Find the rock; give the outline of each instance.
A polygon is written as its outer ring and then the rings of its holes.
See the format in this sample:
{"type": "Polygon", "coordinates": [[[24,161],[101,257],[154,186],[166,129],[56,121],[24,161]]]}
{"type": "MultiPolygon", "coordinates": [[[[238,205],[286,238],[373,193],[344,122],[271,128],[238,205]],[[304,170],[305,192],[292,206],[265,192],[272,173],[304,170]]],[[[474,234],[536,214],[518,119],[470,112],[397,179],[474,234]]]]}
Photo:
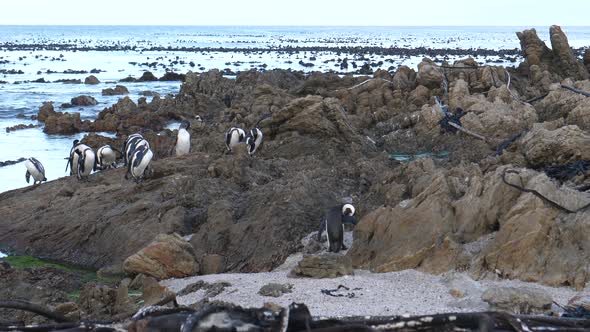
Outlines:
{"type": "Polygon", "coordinates": [[[40,121],[44,122],[50,115],[54,115],[58,112],[55,111],[53,106],[53,102],[44,102],[42,106],[39,109],[38,115],[37,116],[37,120],[40,121]]]}
{"type": "Polygon", "coordinates": [[[217,274],[225,272],[225,257],[215,254],[207,254],[202,257],[201,268],[200,272],[204,275],[211,274],[217,274]]]}
{"type": "Polygon", "coordinates": [[[173,291],[170,290],[166,287],[159,284],[157,280],[151,277],[143,277],[142,293],[142,297],[144,301],[144,306],[163,305],[172,300],[175,299],[176,295],[173,291]]]}
{"type": "Polygon", "coordinates": [[[187,286],[178,292],[176,296],[184,296],[198,291],[204,289],[205,291],[204,298],[211,298],[216,296],[222,293],[226,287],[232,286],[231,284],[226,282],[208,283],[200,280],[196,282],[187,286]]]}
{"type": "Polygon", "coordinates": [[[549,30],[551,43],[552,45],[553,59],[557,72],[564,78],[571,78],[575,80],[581,80],[588,79],[589,75],[586,69],[573,53],[570,47],[567,37],[559,25],[552,25],[549,30]]]}
{"type": "Polygon", "coordinates": [[[511,287],[496,287],[486,290],[482,295],[482,300],[490,304],[492,310],[502,310],[517,314],[547,314],[551,311],[552,300],[551,296],[544,290],[528,287],[521,287],[517,288],[511,287]]]}
{"type": "Polygon", "coordinates": [[[117,265],[112,265],[103,267],[97,271],[97,276],[104,279],[123,279],[125,275],[123,268],[121,264],[115,264],[117,265]]]}
{"type": "Polygon", "coordinates": [[[48,116],[45,120],[45,125],[43,131],[48,134],[71,134],[75,133],[80,132],[83,125],[80,117],[80,113],[68,113],[56,112],[55,114],[48,116]]]}
{"type": "Polygon", "coordinates": [[[521,47],[529,67],[535,65],[540,66],[544,66],[548,64],[551,60],[551,51],[546,45],[538,36],[534,28],[515,33],[520,41],[521,47]]]}
{"type": "Polygon", "coordinates": [[[163,234],[158,236],[148,246],[126,259],[123,264],[124,271],[130,274],[137,274],[142,273],[160,279],[186,277],[194,275],[199,272],[199,266],[195,256],[194,250],[189,243],[176,234],[172,235],[167,235],[163,234]]]}
{"type": "Polygon", "coordinates": [[[586,48],[584,53],[583,60],[583,62],[589,72],[590,72],[590,49],[586,48]]]}
{"type": "Polygon", "coordinates": [[[519,147],[525,156],[530,166],[535,167],[540,167],[555,164],[562,164],[577,160],[585,160],[590,159],[590,136],[576,126],[566,126],[553,130],[545,129],[541,124],[535,124],[531,130],[525,134],[519,142],[519,147]]]}
{"type": "Polygon", "coordinates": [[[293,288],[293,284],[286,284],[270,283],[261,287],[259,291],[258,292],[259,295],[269,297],[279,297],[287,293],[291,293],[293,288]]]}
{"type": "Polygon", "coordinates": [[[393,83],[394,89],[397,89],[405,91],[412,91],[415,87],[416,76],[416,72],[405,65],[398,68],[394,75],[393,79],[393,83]]]}
{"type": "Polygon", "coordinates": [[[586,288],[585,290],[581,291],[578,293],[567,302],[567,307],[572,309],[579,308],[584,308],[586,310],[590,311],[590,289],[586,288]]]}
{"type": "Polygon", "coordinates": [[[81,290],[78,302],[79,308],[85,313],[83,317],[91,317],[95,319],[106,319],[116,314],[115,309],[117,301],[117,290],[110,286],[93,283],[87,283],[81,290]]]}
{"type": "Polygon", "coordinates": [[[84,84],[95,85],[100,83],[100,82],[96,76],[92,75],[89,76],[84,79],[84,84]]]}
{"type": "Polygon", "coordinates": [[[102,91],[102,95],[105,96],[122,95],[129,94],[129,92],[127,88],[125,86],[121,85],[116,85],[115,89],[111,88],[103,89],[102,91]]]}
{"type": "Polygon", "coordinates": [[[175,73],[170,71],[167,71],[163,76],[159,78],[159,81],[184,81],[187,75],[175,73]]]}
{"type": "Polygon", "coordinates": [[[54,308],[54,311],[59,314],[73,320],[77,321],[81,319],[81,313],[77,304],[78,303],[72,302],[66,302],[58,305],[54,308]]]}
{"type": "Polygon", "coordinates": [[[425,57],[418,65],[418,72],[416,78],[416,83],[426,87],[430,89],[435,89],[440,88],[444,78],[442,71],[433,61],[425,57]]]}
{"type": "Polygon", "coordinates": [[[75,97],[71,99],[71,104],[74,106],[93,106],[98,104],[98,102],[91,96],[83,95],[81,96],[75,97]]]}
{"type": "Polygon", "coordinates": [[[322,278],[333,278],[353,274],[352,262],[349,257],[331,253],[325,253],[318,256],[305,256],[291,272],[290,276],[297,277],[322,278]]]}
{"type": "Polygon", "coordinates": [[[142,76],[137,80],[141,82],[150,81],[158,81],[158,78],[152,73],[148,71],[147,71],[142,74],[142,76]]]}

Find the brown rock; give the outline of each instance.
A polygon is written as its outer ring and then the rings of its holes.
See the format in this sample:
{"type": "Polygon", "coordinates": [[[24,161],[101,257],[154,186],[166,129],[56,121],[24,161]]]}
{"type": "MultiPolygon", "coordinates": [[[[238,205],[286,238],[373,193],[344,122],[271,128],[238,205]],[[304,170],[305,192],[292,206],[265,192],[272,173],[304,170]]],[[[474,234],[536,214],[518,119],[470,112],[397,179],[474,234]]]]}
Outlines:
{"type": "Polygon", "coordinates": [[[298,277],[321,278],[333,278],[353,274],[352,262],[349,257],[331,253],[325,253],[318,256],[305,256],[291,272],[291,276],[298,277]]]}
{"type": "Polygon", "coordinates": [[[201,274],[205,275],[210,274],[216,274],[225,272],[225,257],[215,254],[207,254],[202,257],[201,268],[201,274]]]}
{"type": "Polygon", "coordinates": [[[199,265],[195,257],[194,251],[190,244],[176,234],[170,235],[163,234],[158,236],[148,246],[126,259],[123,266],[126,272],[132,274],[142,273],[159,279],[163,279],[175,277],[185,277],[194,275],[199,272],[199,265]]]}
{"type": "Polygon", "coordinates": [[[542,67],[547,65],[551,60],[551,51],[546,45],[538,36],[535,29],[525,30],[521,32],[516,33],[520,41],[521,47],[527,62],[528,66],[536,65],[542,67]]]}
{"type": "Polygon", "coordinates": [[[129,92],[127,88],[125,86],[121,85],[116,85],[115,89],[111,88],[103,89],[102,91],[102,95],[105,96],[122,95],[129,94],[129,92]]]}
{"type": "Polygon", "coordinates": [[[89,76],[84,79],[84,84],[95,85],[100,83],[100,82],[96,76],[92,75],[89,76]]]}
{"type": "Polygon", "coordinates": [[[498,287],[486,290],[482,295],[482,300],[490,304],[492,310],[502,310],[517,314],[546,314],[550,312],[552,303],[552,298],[546,291],[539,289],[527,287],[521,287],[517,288],[511,287],[498,287]]]}
{"type": "Polygon", "coordinates": [[[83,124],[80,117],[80,113],[65,113],[57,112],[54,114],[48,116],[45,120],[45,126],[43,131],[48,134],[71,134],[75,133],[80,132],[83,124]]]}
{"type": "Polygon", "coordinates": [[[406,66],[400,66],[394,75],[393,80],[394,89],[397,89],[405,91],[409,91],[413,90],[415,86],[416,76],[416,72],[412,69],[406,66]]]}
{"type": "Polygon", "coordinates": [[[83,95],[81,96],[75,97],[71,99],[71,104],[75,106],[90,106],[97,105],[98,102],[91,96],[83,95]]]}
{"type": "Polygon", "coordinates": [[[442,71],[433,61],[427,58],[424,58],[421,63],[418,64],[418,72],[416,78],[417,83],[426,87],[430,89],[435,89],[440,88],[444,78],[442,71]]]}
{"type": "Polygon", "coordinates": [[[286,284],[270,283],[261,287],[261,288],[258,292],[258,294],[262,296],[273,297],[279,297],[286,293],[291,293],[292,291],[293,285],[291,284],[286,284]]]}
{"type": "Polygon", "coordinates": [[[583,160],[590,159],[590,136],[576,126],[566,126],[553,130],[545,129],[541,124],[535,124],[531,130],[523,136],[519,143],[520,148],[531,166],[537,167],[554,164],[562,164],[576,160],[583,160]]]}
{"type": "Polygon", "coordinates": [[[574,309],[580,307],[585,309],[586,310],[590,311],[590,289],[589,290],[586,286],[586,289],[578,293],[567,302],[567,306],[574,309]]]}
{"type": "Polygon", "coordinates": [[[149,277],[143,278],[142,293],[142,297],[144,301],[144,306],[161,305],[165,304],[176,298],[176,294],[170,290],[166,287],[159,284],[155,278],[149,277]]]}
{"type": "Polygon", "coordinates": [[[42,106],[39,109],[38,115],[37,116],[37,120],[40,121],[44,122],[50,115],[55,115],[56,113],[53,106],[53,102],[44,102],[42,106]]]}
{"type": "Polygon", "coordinates": [[[590,49],[586,48],[584,53],[583,62],[589,72],[590,72],[590,49]]]}
{"type": "Polygon", "coordinates": [[[558,72],[563,78],[571,78],[575,80],[583,80],[589,77],[588,72],[585,67],[581,64],[571,50],[567,37],[560,27],[561,26],[553,25],[550,28],[550,36],[555,65],[558,72]]]}
{"type": "Polygon", "coordinates": [[[158,79],[154,74],[148,71],[147,71],[142,74],[142,76],[137,80],[140,81],[157,81],[158,79]]]}

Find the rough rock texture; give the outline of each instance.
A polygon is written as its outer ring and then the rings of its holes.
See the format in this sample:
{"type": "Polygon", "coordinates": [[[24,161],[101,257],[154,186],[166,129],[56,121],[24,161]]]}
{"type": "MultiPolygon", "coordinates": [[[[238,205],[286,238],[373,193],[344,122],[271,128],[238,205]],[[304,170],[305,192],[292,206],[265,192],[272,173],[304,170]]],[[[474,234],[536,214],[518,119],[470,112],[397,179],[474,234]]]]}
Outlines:
{"type": "Polygon", "coordinates": [[[528,288],[500,287],[487,289],[482,295],[482,300],[490,304],[492,310],[502,310],[517,314],[546,314],[550,312],[552,304],[552,298],[548,293],[540,289],[528,288]]]}
{"type": "Polygon", "coordinates": [[[121,85],[116,85],[116,87],[114,88],[107,88],[102,90],[102,94],[103,96],[122,95],[129,94],[129,92],[127,88],[125,86],[121,85]]]}
{"type": "Polygon", "coordinates": [[[185,277],[197,274],[199,271],[199,265],[196,259],[193,247],[181,237],[176,234],[171,235],[158,235],[152,243],[124,261],[123,267],[126,272],[133,275],[138,274],[143,274],[152,276],[159,279],[163,279],[175,277],[185,277]]]}
{"type": "Polygon", "coordinates": [[[443,82],[444,78],[442,71],[434,62],[429,59],[425,58],[422,62],[418,64],[418,72],[416,78],[417,83],[426,87],[432,89],[440,88],[441,83],[443,82]]]}
{"type": "Polygon", "coordinates": [[[519,144],[528,163],[533,167],[537,167],[556,163],[561,164],[575,160],[590,159],[590,135],[588,135],[582,130],[576,126],[564,126],[554,130],[546,129],[542,124],[535,124],[531,130],[523,136],[519,144]]]}
{"type": "Polygon", "coordinates": [[[291,275],[295,277],[324,278],[334,278],[354,273],[353,272],[352,261],[346,256],[330,253],[325,253],[320,255],[306,256],[303,258],[291,272],[291,275]]]}
{"type": "Polygon", "coordinates": [[[93,85],[99,84],[100,82],[96,76],[92,75],[89,76],[84,79],[84,84],[93,85]]]}
{"type": "Polygon", "coordinates": [[[590,72],[590,49],[586,49],[584,53],[583,62],[589,72],[590,72]]]}
{"type": "Polygon", "coordinates": [[[284,294],[293,292],[292,291],[293,285],[291,284],[284,284],[270,283],[261,287],[257,294],[259,294],[263,296],[274,297],[279,297],[283,295],[284,294]]]}
{"type": "Polygon", "coordinates": [[[71,104],[75,106],[90,106],[97,105],[98,102],[91,96],[83,95],[81,96],[75,97],[71,99],[71,104]]]}
{"type": "Polygon", "coordinates": [[[80,132],[83,125],[80,117],[80,113],[67,113],[57,112],[54,114],[48,116],[45,120],[45,125],[43,131],[48,134],[71,134],[75,133],[80,132]]]}
{"type": "Polygon", "coordinates": [[[83,312],[84,317],[96,319],[107,319],[116,314],[126,313],[130,314],[134,312],[138,309],[129,299],[126,285],[121,285],[117,288],[106,285],[104,285],[93,283],[88,283],[82,288],[78,302],[78,306],[83,312]]]}
{"type": "Polygon", "coordinates": [[[201,264],[200,273],[204,275],[209,274],[217,274],[225,272],[225,263],[226,259],[223,256],[215,254],[207,254],[202,257],[201,264]]]}
{"type": "Polygon", "coordinates": [[[142,298],[144,302],[142,306],[160,305],[167,300],[174,299],[175,293],[170,290],[166,287],[159,284],[155,278],[149,277],[144,277],[142,280],[142,298]]]}
{"type": "Polygon", "coordinates": [[[570,47],[567,37],[560,27],[561,26],[553,25],[550,28],[550,37],[554,59],[553,60],[557,72],[561,74],[563,78],[571,78],[574,80],[581,80],[588,79],[589,75],[586,69],[573,53],[570,47]]]}

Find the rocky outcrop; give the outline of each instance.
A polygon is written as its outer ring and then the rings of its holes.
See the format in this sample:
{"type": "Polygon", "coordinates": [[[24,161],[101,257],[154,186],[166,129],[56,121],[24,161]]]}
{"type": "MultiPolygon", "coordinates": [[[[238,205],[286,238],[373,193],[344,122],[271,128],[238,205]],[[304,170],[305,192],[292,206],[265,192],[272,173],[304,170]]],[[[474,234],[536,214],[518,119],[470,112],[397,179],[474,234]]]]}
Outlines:
{"type": "Polygon", "coordinates": [[[305,256],[291,272],[291,276],[297,277],[320,278],[334,278],[343,276],[353,274],[352,262],[349,257],[331,253],[324,253],[326,254],[305,256]]]}
{"type": "Polygon", "coordinates": [[[55,115],[56,111],[54,110],[53,103],[51,102],[44,102],[42,106],[39,109],[39,111],[36,118],[37,120],[43,122],[51,115],[55,115]]]}
{"type": "Polygon", "coordinates": [[[45,125],[43,131],[48,134],[71,134],[75,133],[80,132],[83,125],[80,117],[80,113],[67,113],[57,112],[53,115],[48,116],[45,120],[45,125]]]}
{"type": "Polygon", "coordinates": [[[547,314],[551,311],[551,307],[553,302],[551,297],[547,292],[540,289],[530,288],[498,287],[487,289],[482,295],[482,300],[490,304],[492,310],[501,310],[517,314],[547,314]]]}
{"type": "Polygon", "coordinates": [[[583,62],[589,72],[590,72],[590,49],[586,49],[584,53],[583,60],[583,62]]]}
{"type": "Polygon", "coordinates": [[[416,78],[417,84],[422,85],[430,89],[437,89],[441,87],[441,83],[444,81],[444,77],[442,71],[431,59],[425,58],[418,65],[418,72],[416,78]]]}
{"type": "Polygon", "coordinates": [[[586,160],[590,159],[590,136],[576,126],[564,126],[553,130],[547,129],[541,124],[535,124],[531,130],[523,136],[519,143],[520,149],[523,153],[528,163],[533,167],[537,167],[546,166],[554,164],[562,164],[577,160],[586,160]]]}
{"type": "Polygon", "coordinates": [[[529,74],[533,84],[543,83],[544,89],[547,89],[547,81],[541,80],[541,75],[548,76],[549,80],[558,81],[567,78],[571,78],[575,80],[583,80],[589,77],[588,70],[577,59],[574,55],[569,45],[567,37],[559,26],[554,25],[550,27],[550,36],[552,49],[549,49],[542,40],[538,37],[535,29],[525,30],[516,34],[520,40],[521,48],[526,59],[526,66],[528,66],[529,74]],[[543,74],[546,70],[549,74],[543,74]],[[551,77],[554,73],[557,77],[551,77]]]}
{"type": "Polygon", "coordinates": [[[122,95],[129,94],[129,92],[127,88],[125,86],[121,85],[115,85],[117,86],[113,89],[114,88],[107,88],[102,90],[102,95],[105,96],[122,95]]]}
{"type": "Polygon", "coordinates": [[[177,278],[195,275],[199,272],[199,266],[193,249],[190,244],[174,233],[173,235],[158,235],[152,243],[124,261],[123,267],[126,272],[133,275],[138,274],[143,274],[152,276],[158,279],[177,278]]]}
{"type": "Polygon", "coordinates": [[[99,84],[100,82],[96,76],[92,75],[89,76],[84,79],[84,84],[93,85],[99,84]]]}
{"type": "Polygon", "coordinates": [[[95,98],[91,97],[93,96],[82,95],[82,96],[75,97],[71,99],[71,105],[76,106],[90,106],[97,105],[98,103],[95,98]]]}

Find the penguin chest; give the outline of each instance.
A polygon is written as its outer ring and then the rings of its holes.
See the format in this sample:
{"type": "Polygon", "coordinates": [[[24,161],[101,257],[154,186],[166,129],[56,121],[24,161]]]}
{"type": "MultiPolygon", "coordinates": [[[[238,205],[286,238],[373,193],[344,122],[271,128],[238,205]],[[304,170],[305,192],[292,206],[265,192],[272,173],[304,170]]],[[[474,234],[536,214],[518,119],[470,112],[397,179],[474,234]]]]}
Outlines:
{"type": "Polygon", "coordinates": [[[95,154],[91,152],[86,152],[84,156],[83,165],[84,163],[84,169],[82,173],[81,171],[81,175],[86,176],[90,175],[94,167],[95,159],[95,154]]]}
{"type": "Polygon", "coordinates": [[[190,150],[190,135],[185,129],[181,129],[180,131],[179,129],[176,145],[176,151],[175,151],[177,156],[182,155],[188,154],[190,150]]]}
{"type": "Polygon", "coordinates": [[[134,178],[138,178],[142,176],[153,156],[153,154],[151,150],[147,150],[146,154],[143,157],[137,166],[131,168],[131,173],[134,178]]]}
{"type": "Polygon", "coordinates": [[[101,155],[100,162],[101,166],[104,166],[113,164],[115,162],[116,158],[114,151],[110,149],[105,149],[101,151],[101,155]]]}

